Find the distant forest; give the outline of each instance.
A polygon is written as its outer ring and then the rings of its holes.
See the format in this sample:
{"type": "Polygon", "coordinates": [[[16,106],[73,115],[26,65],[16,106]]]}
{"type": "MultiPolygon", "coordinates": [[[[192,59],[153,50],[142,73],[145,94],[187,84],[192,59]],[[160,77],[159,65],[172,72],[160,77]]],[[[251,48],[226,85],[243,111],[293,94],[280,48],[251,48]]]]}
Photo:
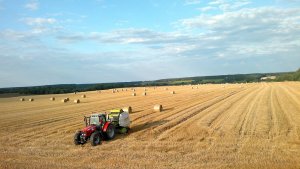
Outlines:
{"type": "Polygon", "coordinates": [[[212,83],[210,84],[233,83],[243,83],[260,82],[262,77],[272,76],[276,76],[276,79],[272,80],[273,79],[263,80],[273,82],[286,81],[300,81],[300,69],[295,72],[273,73],[264,73],[248,74],[226,75],[212,76],[190,77],[182,78],[164,79],[152,81],[143,81],[129,82],[107,83],[85,84],[68,84],[48,85],[44,86],[22,87],[4,88],[0,88],[0,94],[8,93],[31,94],[57,94],[78,92],[89,91],[110,89],[117,88],[133,87],[154,86],[181,85],[196,84],[205,84],[212,83]]]}

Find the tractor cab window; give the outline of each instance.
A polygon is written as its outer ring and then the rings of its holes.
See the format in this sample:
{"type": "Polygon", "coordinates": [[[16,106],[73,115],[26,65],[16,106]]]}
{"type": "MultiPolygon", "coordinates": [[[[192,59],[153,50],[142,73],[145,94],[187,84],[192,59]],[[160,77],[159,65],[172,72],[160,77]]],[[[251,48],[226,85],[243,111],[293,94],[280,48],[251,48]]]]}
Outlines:
{"type": "Polygon", "coordinates": [[[90,120],[90,124],[99,125],[99,121],[97,116],[92,116],[90,120]]]}

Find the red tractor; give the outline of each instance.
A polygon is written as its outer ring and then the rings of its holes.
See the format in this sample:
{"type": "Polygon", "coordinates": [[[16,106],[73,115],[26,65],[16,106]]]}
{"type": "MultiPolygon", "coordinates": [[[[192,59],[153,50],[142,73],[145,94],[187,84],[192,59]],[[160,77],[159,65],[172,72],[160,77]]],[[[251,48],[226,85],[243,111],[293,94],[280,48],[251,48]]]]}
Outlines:
{"type": "Polygon", "coordinates": [[[97,145],[100,144],[103,139],[108,140],[113,139],[115,136],[115,125],[106,119],[106,114],[93,114],[90,116],[84,117],[84,122],[85,120],[86,127],[82,129],[82,130],[75,133],[74,137],[74,141],[75,145],[85,144],[90,139],[92,147],[97,145]]]}

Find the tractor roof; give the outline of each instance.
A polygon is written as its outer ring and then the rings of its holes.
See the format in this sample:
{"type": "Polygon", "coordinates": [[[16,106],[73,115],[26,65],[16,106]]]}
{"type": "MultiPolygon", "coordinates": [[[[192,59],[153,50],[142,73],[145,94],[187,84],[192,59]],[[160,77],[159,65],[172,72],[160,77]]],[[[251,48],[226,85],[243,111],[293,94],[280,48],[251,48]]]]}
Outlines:
{"type": "Polygon", "coordinates": [[[90,115],[94,117],[97,116],[106,115],[103,113],[94,113],[96,114],[92,114],[90,115]]]}

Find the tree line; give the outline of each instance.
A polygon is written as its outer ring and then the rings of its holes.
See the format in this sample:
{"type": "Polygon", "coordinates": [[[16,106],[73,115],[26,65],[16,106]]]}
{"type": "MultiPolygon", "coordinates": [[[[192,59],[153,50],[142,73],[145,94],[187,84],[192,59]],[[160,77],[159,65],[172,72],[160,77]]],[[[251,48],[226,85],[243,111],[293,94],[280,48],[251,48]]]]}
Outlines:
{"type": "Polygon", "coordinates": [[[205,84],[210,83],[214,84],[227,83],[241,83],[260,82],[262,77],[269,76],[276,76],[276,79],[272,80],[266,80],[269,81],[278,81],[276,82],[285,81],[300,81],[300,68],[295,72],[278,73],[260,74],[247,74],[227,75],[211,76],[193,77],[181,78],[165,79],[153,81],[144,81],[130,82],[108,83],[84,84],[71,84],[49,85],[44,86],[22,87],[4,88],[0,88],[0,94],[7,93],[32,94],[55,94],[70,93],[88,91],[101,90],[117,88],[121,88],[151,86],[181,85],[194,84],[205,84]]]}

